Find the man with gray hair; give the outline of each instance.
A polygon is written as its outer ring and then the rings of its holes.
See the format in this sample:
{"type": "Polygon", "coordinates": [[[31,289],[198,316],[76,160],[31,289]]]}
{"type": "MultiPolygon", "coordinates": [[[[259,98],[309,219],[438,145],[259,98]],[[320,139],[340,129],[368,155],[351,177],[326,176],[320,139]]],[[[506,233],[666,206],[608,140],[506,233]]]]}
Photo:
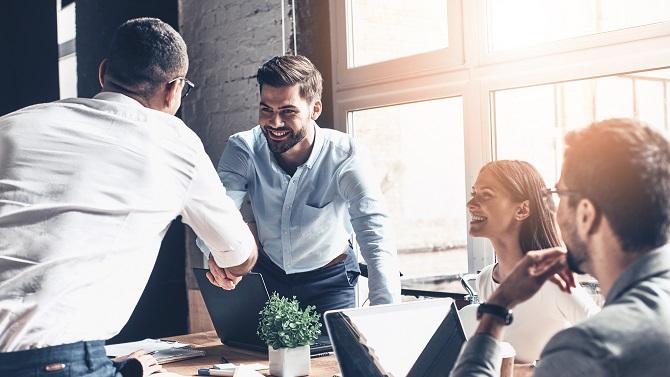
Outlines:
{"type": "Polygon", "coordinates": [[[209,280],[225,289],[233,289],[236,282],[256,263],[256,244],[233,202],[228,198],[198,137],[174,115],[193,84],[186,77],[188,60],[185,42],[174,29],[158,19],[143,18],[127,21],[117,30],[108,55],[100,64],[99,75],[102,91],[92,99],[75,98],[31,106],[0,118],[0,376],[44,375],[93,376],[117,376],[134,368],[138,374],[148,374],[161,369],[151,357],[138,357],[143,366],[136,361],[113,364],[106,356],[102,341],[118,333],[130,316],[151,273],[161,241],[171,221],[179,215],[212,249],[210,265],[217,266],[209,280]]]}

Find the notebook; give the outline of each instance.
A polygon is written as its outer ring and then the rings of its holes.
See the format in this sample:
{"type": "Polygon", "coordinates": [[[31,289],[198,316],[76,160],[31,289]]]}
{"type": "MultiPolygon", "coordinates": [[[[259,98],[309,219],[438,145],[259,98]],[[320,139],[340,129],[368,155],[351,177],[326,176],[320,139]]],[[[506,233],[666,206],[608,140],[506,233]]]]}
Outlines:
{"type": "Polygon", "coordinates": [[[330,311],[325,313],[325,320],[332,343],[343,377],[369,376],[374,377],[392,376],[397,377],[416,377],[447,376],[454,366],[466,338],[453,299],[445,298],[418,301],[394,305],[386,305],[330,311]]]}
{"type": "MultiPolygon", "coordinates": [[[[199,285],[202,295],[216,331],[222,343],[230,346],[268,353],[268,346],[258,337],[257,332],[259,320],[259,313],[270,298],[261,274],[255,273],[249,273],[239,282],[234,290],[227,291],[210,283],[206,276],[207,270],[194,268],[194,273],[199,285]]],[[[333,351],[327,335],[321,335],[315,344],[310,346],[310,355],[315,356],[333,351]]]]}

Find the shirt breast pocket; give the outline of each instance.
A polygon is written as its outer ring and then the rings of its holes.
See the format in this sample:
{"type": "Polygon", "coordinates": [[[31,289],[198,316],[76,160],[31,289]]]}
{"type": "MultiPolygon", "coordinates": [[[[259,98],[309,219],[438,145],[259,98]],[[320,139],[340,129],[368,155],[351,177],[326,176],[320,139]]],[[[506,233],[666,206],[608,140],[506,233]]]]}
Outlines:
{"type": "Polygon", "coordinates": [[[336,220],[336,216],[333,201],[323,204],[306,204],[303,208],[301,219],[301,230],[304,236],[311,238],[316,238],[326,232],[328,228],[334,226],[336,220]]]}

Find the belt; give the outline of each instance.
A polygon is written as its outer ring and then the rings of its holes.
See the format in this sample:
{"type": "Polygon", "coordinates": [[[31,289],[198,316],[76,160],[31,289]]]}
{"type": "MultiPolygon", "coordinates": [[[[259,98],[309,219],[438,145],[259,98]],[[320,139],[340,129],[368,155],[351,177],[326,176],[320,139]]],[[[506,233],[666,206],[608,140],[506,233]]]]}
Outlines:
{"type": "Polygon", "coordinates": [[[326,268],[331,267],[341,262],[345,261],[348,255],[346,252],[337,256],[332,260],[321,268],[326,268]]]}

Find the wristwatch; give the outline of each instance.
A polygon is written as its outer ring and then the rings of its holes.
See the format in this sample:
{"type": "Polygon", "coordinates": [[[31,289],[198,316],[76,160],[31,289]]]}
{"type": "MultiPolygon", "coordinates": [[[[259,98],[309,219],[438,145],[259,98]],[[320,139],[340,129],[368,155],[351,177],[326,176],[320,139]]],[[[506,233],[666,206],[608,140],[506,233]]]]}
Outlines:
{"type": "Polygon", "coordinates": [[[503,320],[505,325],[510,325],[513,321],[513,315],[511,310],[504,307],[498,305],[482,303],[483,304],[479,304],[477,311],[477,320],[480,320],[483,314],[490,314],[498,317],[503,320]]]}

